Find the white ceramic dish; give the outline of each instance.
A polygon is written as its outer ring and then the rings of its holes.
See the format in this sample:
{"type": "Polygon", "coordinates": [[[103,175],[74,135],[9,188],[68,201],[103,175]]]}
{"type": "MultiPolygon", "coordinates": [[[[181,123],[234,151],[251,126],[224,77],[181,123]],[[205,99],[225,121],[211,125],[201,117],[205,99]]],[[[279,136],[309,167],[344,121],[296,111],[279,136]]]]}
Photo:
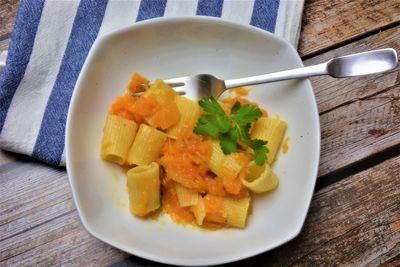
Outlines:
{"type": "Polygon", "coordinates": [[[316,103],[311,84],[308,80],[282,82],[252,87],[249,97],[268,109],[271,115],[279,114],[289,125],[287,135],[291,137],[288,154],[280,156],[274,167],[281,180],[279,188],[272,193],[255,197],[252,213],[244,230],[228,229],[213,231],[200,230],[193,227],[177,225],[164,216],[156,220],[143,220],[129,214],[124,174],[118,167],[103,161],[98,157],[103,126],[108,108],[116,96],[121,94],[133,71],[137,71],[151,79],[176,77],[186,74],[211,73],[221,78],[233,78],[267,73],[302,66],[301,61],[296,51],[287,42],[259,29],[226,22],[219,19],[200,17],[159,19],[142,22],[99,39],[94,44],[80,74],[71,102],[67,124],[66,145],[67,168],[75,202],[83,225],[95,237],[113,246],[137,256],[164,263],[183,265],[204,265],[226,263],[252,256],[272,249],[292,239],[299,234],[305,219],[315,184],[319,159],[320,141],[319,120],[316,103]]]}

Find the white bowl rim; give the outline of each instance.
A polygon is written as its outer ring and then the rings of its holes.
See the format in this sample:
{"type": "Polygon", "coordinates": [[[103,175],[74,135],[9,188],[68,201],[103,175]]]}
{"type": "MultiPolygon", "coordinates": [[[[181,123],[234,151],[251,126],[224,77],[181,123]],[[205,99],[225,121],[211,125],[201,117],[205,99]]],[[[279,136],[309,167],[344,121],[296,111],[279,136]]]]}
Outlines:
{"type": "MultiPolygon", "coordinates": [[[[80,201],[74,189],[76,185],[72,175],[72,167],[70,164],[71,153],[70,149],[71,137],[71,117],[71,113],[73,113],[77,96],[84,76],[87,71],[87,64],[90,62],[95,50],[100,43],[109,38],[132,31],[133,30],[153,25],[157,25],[167,23],[188,23],[211,22],[215,24],[226,25],[247,31],[252,31],[256,33],[266,35],[275,40],[282,43],[290,49],[297,57],[296,59],[300,66],[304,66],[301,59],[293,45],[284,39],[274,34],[251,25],[246,25],[224,20],[216,17],[202,16],[187,16],[183,17],[159,17],[137,22],[132,25],[114,31],[97,38],[93,44],[89,52],[83,65],[74,88],[69,107],[66,125],[65,150],[66,160],[66,167],[73,198],[80,219],[85,229],[94,237],[103,242],[134,256],[166,264],[170,264],[184,266],[198,266],[222,264],[238,261],[261,254],[276,248],[290,241],[299,235],[303,226],[310,206],[313,193],[309,195],[307,200],[308,205],[301,217],[301,223],[295,231],[283,241],[279,242],[267,248],[260,248],[257,250],[251,250],[238,256],[234,255],[228,258],[212,260],[207,259],[200,263],[187,260],[177,259],[172,259],[165,257],[159,257],[152,253],[135,248],[122,247],[111,240],[94,231],[90,226],[82,212],[79,205],[80,201]]],[[[306,83],[312,90],[312,104],[311,109],[315,110],[316,131],[320,133],[320,122],[316,99],[311,82],[307,78],[306,83]]],[[[321,138],[319,134],[317,140],[316,147],[318,155],[317,160],[312,171],[313,187],[313,192],[315,187],[318,171],[320,156],[320,148],[321,138]]]]}

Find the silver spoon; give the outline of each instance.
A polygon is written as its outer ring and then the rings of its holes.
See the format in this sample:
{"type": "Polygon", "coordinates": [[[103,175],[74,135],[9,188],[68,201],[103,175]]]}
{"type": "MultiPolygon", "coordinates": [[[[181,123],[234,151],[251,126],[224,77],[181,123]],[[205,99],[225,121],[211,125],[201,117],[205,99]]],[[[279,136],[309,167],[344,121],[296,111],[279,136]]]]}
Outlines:
{"type": "Polygon", "coordinates": [[[189,98],[198,99],[209,96],[213,96],[217,98],[227,89],[245,86],[272,82],[293,79],[305,78],[313,76],[324,75],[329,75],[336,78],[340,78],[380,73],[388,71],[396,68],[398,61],[397,54],[395,50],[391,48],[387,48],[333,58],[326,62],[320,64],[299,68],[261,75],[229,80],[221,80],[209,74],[203,74],[163,80],[181,94],[185,93],[189,98]]]}

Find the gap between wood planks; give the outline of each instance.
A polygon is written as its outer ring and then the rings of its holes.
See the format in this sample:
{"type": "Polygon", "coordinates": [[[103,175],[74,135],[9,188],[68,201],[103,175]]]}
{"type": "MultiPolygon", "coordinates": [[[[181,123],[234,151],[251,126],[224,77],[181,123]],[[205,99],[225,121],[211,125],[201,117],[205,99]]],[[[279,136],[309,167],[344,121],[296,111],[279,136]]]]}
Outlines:
{"type": "MultiPolygon", "coordinates": [[[[319,102],[320,116],[326,119],[329,114],[341,113],[336,111],[343,108],[341,112],[346,112],[353,110],[348,106],[354,106],[357,101],[360,105],[366,101],[381,99],[389,99],[398,103],[399,98],[398,94],[399,82],[399,69],[383,75],[380,83],[375,82],[378,76],[360,79],[355,83],[344,80],[337,80],[326,77],[319,77],[312,80],[316,93],[317,98],[319,102]],[[328,88],[337,87],[339,91],[331,93],[323,88],[328,88]],[[350,90],[348,86],[354,87],[350,90]],[[363,86],[367,87],[362,91],[363,86]]],[[[365,112],[377,112],[380,107],[387,106],[392,104],[377,102],[376,106],[364,105],[367,108],[363,114],[361,110],[350,115],[345,119],[351,123],[360,116],[361,120],[366,119],[364,133],[369,129],[368,134],[377,137],[376,141],[383,142],[381,149],[371,145],[371,140],[368,142],[371,150],[360,158],[354,157],[352,162],[347,165],[341,166],[343,162],[338,162],[337,169],[329,170],[332,166],[328,163],[333,159],[325,158],[325,162],[322,162],[322,173],[317,180],[316,191],[384,161],[400,154],[400,144],[392,140],[384,141],[384,138],[389,139],[393,135],[388,135],[381,129],[368,126],[382,126],[386,123],[375,123],[367,116],[365,112]]],[[[399,51],[399,48],[395,41],[399,31],[399,26],[392,26],[384,32],[370,35],[352,43],[324,53],[307,60],[307,64],[315,64],[326,60],[336,54],[345,54],[354,51],[370,50],[390,45],[399,51]]],[[[393,120],[396,116],[395,112],[390,108],[387,115],[378,117],[377,119],[387,119],[393,127],[397,123],[393,120]]],[[[333,126],[329,123],[320,125],[325,126],[325,142],[333,142],[328,134],[333,126]]],[[[356,152],[355,149],[348,149],[341,152],[356,152]]],[[[353,132],[359,128],[348,125],[353,132]]],[[[342,153],[336,153],[337,158],[342,153]]],[[[339,148],[336,145],[331,148],[339,148]]],[[[328,122],[334,119],[330,118],[328,122]]],[[[320,130],[324,133],[323,128],[320,130]]]]}
{"type": "Polygon", "coordinates": [[[1,36],[0,37],[0,41],[3,41],[10,38],[11,37],[11,33],[6,33],[8,34],[5,34],[1,36]]]}
{"type": "Polygon", "coordinates": [[[336,170],[326,175],[319,176],[316,183],[315,190],[316,192],[330,185],[346,178],[373,167],[385,161],[400,155],[400,144],[399,144],[384,150],[384,151],[370,156],[352,164],[341,169],[336,170]]]}
{"type": "MultiPolygon", "coordinates": [[[[58,219],[68,215],[72,213],[76,213],[78,211],[75,209],[70,211],[69,211],[56,216],[46,221],[40,222],[42,223],[37,224],[33,227],[32,228],[28,228],[22,231],[7,237],[1,240],[0,241],[2,241],[13,238],[19,235],[21,235],[27,232],[32,231],[32,229],[40,227],[58,219]]],[[[30,250],[34,249],[43,245],[44,244],[38,244],[34,246],[29,248],[28,250],[24,250],[15,254],[11,255],[12,256],[7,256],[1,259],[3,262],[7,261],[7,260],[18,256],[30,250]]],[[[64,238],[62,237],[57,237],[57,238],[50,240],[49,241],[49,242],[53,241],[57,239],[64,238]]]]}

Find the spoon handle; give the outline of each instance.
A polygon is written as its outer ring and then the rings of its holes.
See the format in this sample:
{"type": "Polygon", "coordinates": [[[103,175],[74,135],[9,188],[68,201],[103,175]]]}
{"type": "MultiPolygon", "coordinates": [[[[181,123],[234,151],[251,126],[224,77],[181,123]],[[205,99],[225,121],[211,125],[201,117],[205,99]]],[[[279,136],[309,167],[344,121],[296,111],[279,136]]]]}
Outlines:
{"type": "Polygon", "coordinates": [[[398,63],[397,51],[391,48],[386,48],[348,55],[346,56],[336,57],[324,63],[300,68],[255,76],[229,80],[225,80],[225,85],[226,89],[237,87],[252,85],[285,80],[312,77],[310,76],[324,75],[328,74],[336,78],[340,78],[380,73],[391,70],[397,67],[398,63]]]}
{"type": "Polygon", "coordinates": [[[227,80],[225,80],[225,85],[226,89],[245,86],[253,85],[271,82],[287,80],[292,79],[304,78],[321,75],[328,74],[327,67],[327,63],[322,63],[315,65],[288,70],[277,72],[261,75],[242,78],[227,80]]]}

